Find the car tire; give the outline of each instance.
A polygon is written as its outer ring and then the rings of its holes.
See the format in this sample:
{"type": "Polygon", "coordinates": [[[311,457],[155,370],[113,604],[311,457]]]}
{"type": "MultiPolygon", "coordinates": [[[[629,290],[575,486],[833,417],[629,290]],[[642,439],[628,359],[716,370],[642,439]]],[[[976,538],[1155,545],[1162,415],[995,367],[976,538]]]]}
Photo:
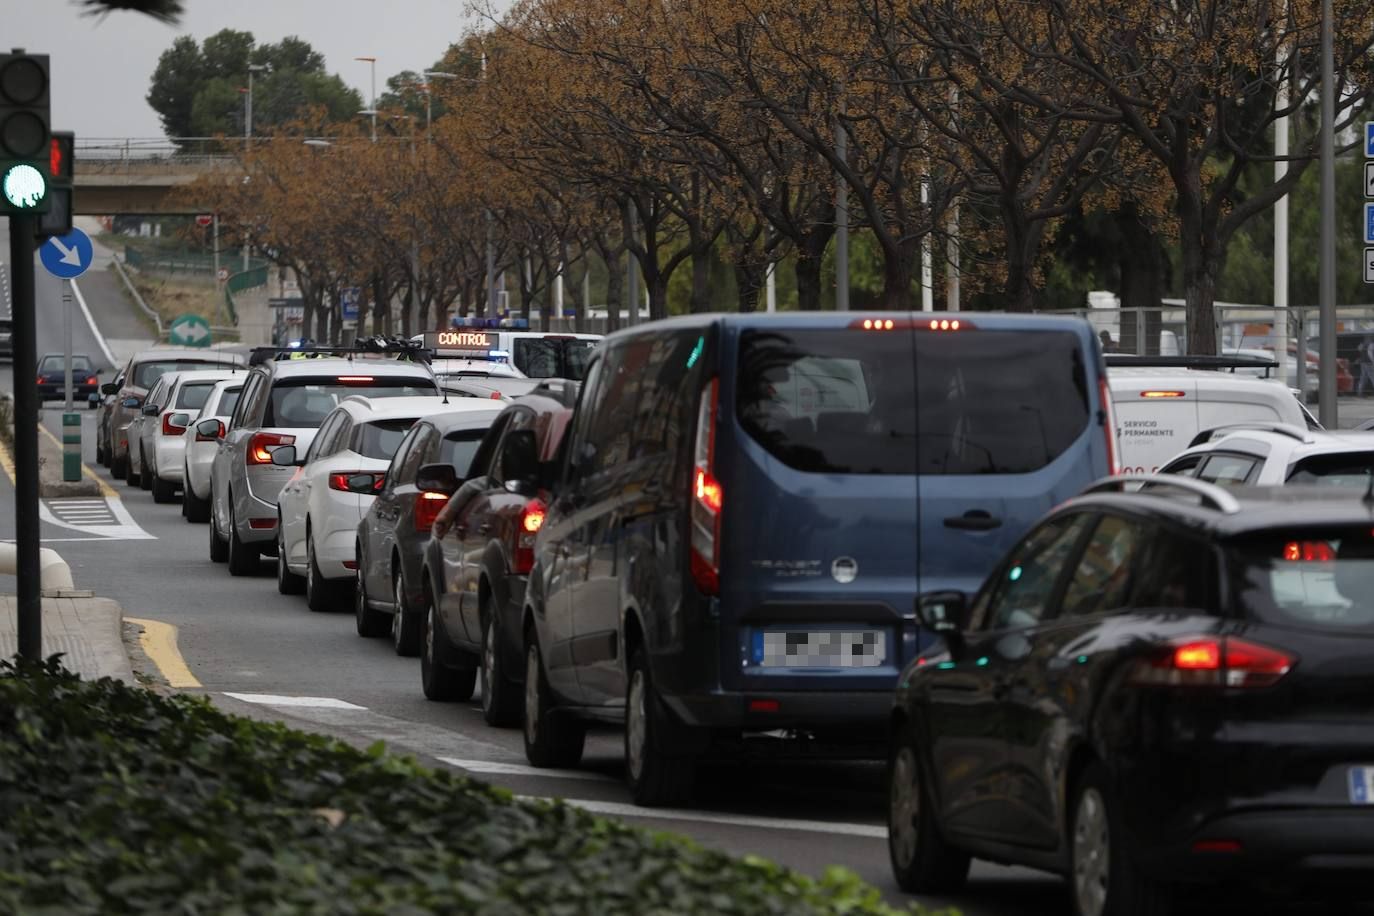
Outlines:
{"type": "Polygon", "coordinates": [[[232,496],[230,496],[228,545],[227,562],[230,574],[234,576],[249,576],[254,574],[258,571],[260,555],[256,549],[250,547],[243,542],[238,534],[232,506],[232,496]]]}
{"type": "MultiPolygon", "coordinates": [[[[307,571],[304,584],[307,605],[310,610],[317,613],[327,613],[336,609],[337,590],[330,581],[325,579],[319,569],[313,541],[313,535],[307,524],[306,546],[307,550],[307,571]]],[[[284,538],[279,535],[279,551],[284,545],[284,538]]]]}
{"type": "Polygon", "coordinates": [[[403,574],[397,567],[393,572],[393,589],[394,611],[391,621],[391,634],[396,655],[407,657],[412,657],[419,654],[423,638],[423,620],[416,619],[418,616],[406,600],[403,574]]]}
{"type": "Polygon", "coordinates": [[[104,446],[102,446],[98,439],[96,449],[96,461],[98,465],[108,467],[108,460],[106,456],[104,446]]]}
{"type": "Polygon", "coordinates": [[[695,779],[696,759],[694,755],[671,752],[667,746],[670,729],[682,727],[669,720],[670,714],[655,692],[645,650],[637,645],[630,654],[627,684],[624,740],[626,775],[634,802],[642,806],[667,806],[682,803],[690,797],[695,779]]]}
{"type": "Polygon", "coordinates": [[[291,572],[287,565],[287,554],[284,543],[283,527],[279,520],[278,525],[277,550],[277,568],[276,573],[277,589],[280,594],[287,595],[299,595],[306,589],[306,583],[304,577],[291,572]]]}
{"type": "Polygon", "coordinates": [[[209,532],[209,555],[212,562],[219,563],[225,563],[228,557],[228,545],[220,533],[213,512],[210,517],[209,532]]]}
{"type": "Polygon", "coordinates": [[[189,474],[187,474],[183,488],[183,513],[187,521],[193,523],[204,523],[209,519],[210,507],[210,502],[196,496],[189,482],[189,474]]]}
{"type": "Polygon", "coordinates": [[[523,735],[526,758],[531,765],[542,768],[562,768],[575,767],[581,760],[585,743],[586,728],[584,723],[570,715],[559,711],[544,673],[539,645],[533,631],[526,633],[526,673],[524,695],[524,716],[523,735]]]}
{"type": "Polygon", "coordinates": [[[904,892],[915,894],[942,894],[957,891],[966,883],[972,857],[947,843],[938,823],[925,770],[916,751],[914,731],[908,726],[901,729],[893,739],[888,765],[888,842],[889,858],[895,879],[904,892]]]}
{"type": "Polygon", "coordinates": [[[489,608],[482,613],[483,627],[480,670],[481,698],[484,719],[488,725],[496,727],[510,727],[520,723],[522,697],[518,685],[507,676],[502,660],[505,649],[501,639],[499,622],[493,610],[489,608]]]}
{"type": "Polygon", "coordinates": [[[158,475],[154,473],[151,480],[152,495],[155,503],[164,504],[174,502],[178,486],[173,482],[165,481],[158,475]]]}
{"type": "Polygon", "coordinates": [[[473,695],[477,678],[476,667],[455,667],[446,663],[445,659],[454,657],[455,651],[437,618],[437,607],[428,589],[426,589],[423,644],[420,656],[422,690],[427,699],[433,701],[468,701],[473,695]]]}
{"type": "Polygon", "coordinates": [[[388,635],[391,624],[391,616],[369,606],[369,598],[366,588],[365,564],[363,560],[361,550],[357,550],[358,566],[354,597],[355,622],[358,635],[365,638],[379,637],[388,635]]]}
{"type": "Polygon", "coordinates": [[[133,462],[130,456],[126,454],[124,460],[118,464],[120,472],[115,474],[116,477],[121,477],[125,481],[126,485],[132,488],[139,486],[139,478],[133,462]]]}
{"type": "Polygon", "coordinates": [[[153,479],[150,469],[146,461],[146,456],[140,456],[140,472],[138,476],[139,487],[145,491],[151,490],[153,479]]]}
{"type": "Polygon", "coordinates": [[[1129,848],[1125,825],[1121,822],[1120,808],[1110,787],[1105,768],[1093,761],[1082,773],[1071,796],[1069,824],[1070,864],[1070,894],[1074,916],[1165,916],[1173,910],[1169,886],[1143,875],[1129,848]]]}

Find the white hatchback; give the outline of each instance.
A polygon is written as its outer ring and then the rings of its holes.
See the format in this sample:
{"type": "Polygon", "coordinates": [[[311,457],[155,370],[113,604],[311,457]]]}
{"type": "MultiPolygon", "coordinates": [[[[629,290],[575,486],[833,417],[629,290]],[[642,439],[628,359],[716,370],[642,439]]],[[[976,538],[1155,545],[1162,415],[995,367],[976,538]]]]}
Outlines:
{"type": "Polygon", "coordinates": [[[211,472],[213,461],[244,386],[246,373],[239,373],[215,383],[200,410],[184,434],[183,487],[183,515],[189,522],[205,522],[209,520],[211,489],[211,472]]]}
{"type": "Polygon", "coordinates": [[[162,378],[161,394],[155,402],[151,397],[146,405],[158,407],[157,415],[144,414],[138,433],[139,442],[136,449],[131,436],[131,454],[136,454],[141,462],[142,472],[150,475],[148,483],[155,501],[161,503],[172,502],[183,481],[185,438],[194,417],[217,382],[235,375],[241,380],[246,373],[230,369],[212,369],[169,373],[162,378]]]}

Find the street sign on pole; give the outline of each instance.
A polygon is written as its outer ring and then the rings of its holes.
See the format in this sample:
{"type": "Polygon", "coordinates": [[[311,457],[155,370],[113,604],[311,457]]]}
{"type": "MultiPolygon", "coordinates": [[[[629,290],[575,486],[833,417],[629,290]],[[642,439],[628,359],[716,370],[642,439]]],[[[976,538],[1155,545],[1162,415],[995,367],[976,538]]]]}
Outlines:
{"type": "Polygon", "coordinates": [[[1366,122],[1365,127],[1365,154],[1366,158],[1374,158],[1374,122],[1366,122]]]}
{"type": "Polygon", "coordinates": [[[1364,207],[1363,236],[1365,244],[1374,244],[1374,202],[1365,202],[1364,207]]]}
{"type": "Polygon", "coordinates": [[[359,317],[359,307],[361,292],[360,287],[347,287],[340,290],[341,320],[356,322],[359,317]]]}
{"type": "Polygon", "coordinates": [[[1374,248],[1366,247],[1364,250],[1364,282],[1368,284],[1374,284],[1374,248]]]}
{"type": "Polygon", "coordinates": [[[1365,174],[1364,189],[1365,197],[1374,199],[1374,160],[1365,162],[1365,174]]]}
{"type": "Polygon", "coordinates": [[[93,258],[93,247],[89,236],[79,228],[74,228],[64,236],[52,236],[39,249],[40,260],[50,274],[61,279],[70,280],[80,277],[91,265],[93,258]]]}
{"type": "Polygon", "coordinates": [[[192,314],[185,314],[178,317],[171,322],[168,332],[170,344],[175,346],[196,347],[210,347],[212,335],[208,322],[200,316],[192,314]]]}
{"type": "Polygon", "coordinates": [[[202,214],[195,217],[196,225],[203,228],[211,226],[214,220],[213,214],[202,214]]]}
{"type": "Polygon", "coordinates": [[[226,282],[229,277],[229,271],[227,267],[218,267],[216,270],[217,281],[222,282],[226,282]]]}

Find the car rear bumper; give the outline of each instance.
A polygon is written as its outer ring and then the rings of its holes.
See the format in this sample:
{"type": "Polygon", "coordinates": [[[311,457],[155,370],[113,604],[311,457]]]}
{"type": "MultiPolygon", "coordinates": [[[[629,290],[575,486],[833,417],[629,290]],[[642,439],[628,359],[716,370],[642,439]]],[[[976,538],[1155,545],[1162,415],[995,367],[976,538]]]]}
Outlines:
{"type": "Polygon", "coordinates": [[[1140,852],[1141,865],[1162,880],[1211,881],[1258,876],[1272,877],[1327,872],[1353,872],[1374,873],[1374,806],[1344,808],[1293,808],[1236,813],[1220,816],[1195,832],[1185,844],[1158,851],[1140,852]]]}
{"type": "Polygon", "coordinates": [[[753,691],[745,692],[725,691],[662,697],[668,706],[688,725],[703,727],[739,729],[746,731],[766,731],[778,729],[806,729],[850,733],[857,737],[868,736],[879,741],[885,736],[892,703],[892,690],[877,691],[753,691]]]}
{"type": "Polygon", "coordinates": [[[252,495],[236,498],[234,509],[234,520],[240,540],[245,543],[265,544],[270,543],[274,545],[277,537],[278,508],[275,502],[269,503],[252,495]]]}
{"type": "MultiPolygon", "coordinates": [[[[65,383],[43,383],[37,385],[37,390],[40,397],[48,399],[65,398],[65,383]]],[[[73,384],[73,399],[88,399],[90,395],[97,392],[99,386],[73,384]]]]}
{"type": "Polygon", "coordinates": [[[165,480],[182,482],[184,474],[184,457],[185,445],[184,440],[179,437],[164,437],[156,443],[153,452],[158,476],[165,480]]]}

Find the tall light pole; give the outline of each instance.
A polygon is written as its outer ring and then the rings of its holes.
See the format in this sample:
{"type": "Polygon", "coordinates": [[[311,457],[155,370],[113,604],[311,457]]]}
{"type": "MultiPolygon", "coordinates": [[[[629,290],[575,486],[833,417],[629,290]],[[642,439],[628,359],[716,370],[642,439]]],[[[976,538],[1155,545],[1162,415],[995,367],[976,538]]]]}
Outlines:
{"type": "Polygon", "coordinates": [[[377,117],[376,94],[375,66],[377,58],[373,56],[354,57],[354,61],[369,62],[371,71],[371,99],[370,108],[363,112],[371,115],[371,140],[376,143],[377,137],[377,117]]]}
{"type": "MultiPolygon", "coordinates": [[[[485,255],[487,298],[487,304],[486,317],[494,317],[496,313],[496,288],[493,225],[493,217],[489,206],[484,212],[486,226],[485,255]]],[[[480,72],[482,81],[486,80],[487,66],[487,56],[483,45],[480,61],[480,72]]]]}
{"type": "Polygon", "coordinates": [[[1320,330],[1319,398],[1319,420],[1328,430],[1337,428],[1336,367],[1335,261],[1334,102],[1332,0],[1322,0],[1321,45],[1320,234],[1319,314],[1320,330]]]}
{"type": "Polygon", "coordinates": [[[442,71],[433,71],[425,70],[422,75],[425,80],[423,84],[426,96],[426,129],[427,139],[431,139],[432,115],[432,79],[460,79],[456,74],[442,71]]]}
{"type": "Polygon", "coordinates": [[[254,74],[258,72],[264,72],[268,70],[267,65],[252,64],[248,65],[248,89],[246,97],[245,130],[245,139],[252,139],[254,74]]]}

